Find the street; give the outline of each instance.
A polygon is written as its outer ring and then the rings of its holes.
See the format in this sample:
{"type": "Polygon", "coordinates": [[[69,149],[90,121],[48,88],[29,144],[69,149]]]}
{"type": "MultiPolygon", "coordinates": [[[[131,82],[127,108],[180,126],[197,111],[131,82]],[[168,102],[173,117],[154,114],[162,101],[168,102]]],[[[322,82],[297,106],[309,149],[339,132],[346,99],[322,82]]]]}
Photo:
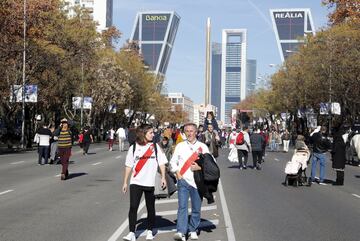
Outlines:
{"type": "MultiPolygon", "coordinates": [[[[79,148],[74,146],[69,169],[70,179],[62,182],[59,176],[61,165],[37,165],[37,155],[36,151],[21,153],[0,155],[0,241],[77,241],[110,241],[121,240],[128,231],[127,217],[129,206],[129,195],[121,192],[125,156],[127,152],[119,152],[117,145],[112,153],[107,150],[107,146],[103,143],[91,145],[89,156],[83,156],[79,148]]],[[[215,197],[215,203],[209,205],[203,200],[201,228],[199,240],[224,241],[297,241],[310,240],[333,241],[359,241],[360,211],[360,167],[347,166],[345,170],[345,186],[341,187],[330,185],[335,178],[330,161],[327,162],[326,175],[328,186],[314,184],[310,187],[286,187],[281,183],[285,180],[284,168],[292,153],[268,152],[261,171],[251,169],[239,170],[237,165],[227,160],[228,148],[221,151],[218,161],[221,171],[221,182],[215,197]]],[[[155,240],[171,241],[176,229],[177,198],[175,193],[171,198],[156,201],[157,222],[155,240]]],[[[142,200],[138,213],[139,225],[137,229],[138,240],[145,240],[143,232],[145,228],[146,208],[142,200]]],[[[310,166],[306,173],[310,176],[310,166]]],[[[252,165],[251,157],[248,164],[252,165]]]]}

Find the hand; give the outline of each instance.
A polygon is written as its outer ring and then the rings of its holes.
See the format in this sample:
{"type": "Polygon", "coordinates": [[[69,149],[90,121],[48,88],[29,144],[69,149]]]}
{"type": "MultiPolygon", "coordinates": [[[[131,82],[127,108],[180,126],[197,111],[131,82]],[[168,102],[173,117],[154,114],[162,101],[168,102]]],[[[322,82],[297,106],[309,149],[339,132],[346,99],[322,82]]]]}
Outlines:
{"type": "Polygon", "coordinates": [[[166,189],[167,185],[165,177],[162,177],[161,182],[161,187],[163,190],[166,189]]]}
{"type": "Polygon", "coordinates": [[[191,164],[191,169],[192,171],[196,171],[201,170],[201,168],[196,162],[193,162],[192,166],[191,164]]]}
{"type": "Polygon", "coordinates": [[[128,187],[127,183],[124,183],[122,189],[123,193],[125,194],[127,191],[128,187]]]}
{"type": "Polygon", "coordinates": [[[179,173],[176,174],[177,180],[179,180],[183,179],[183,176],[179,173]]]}

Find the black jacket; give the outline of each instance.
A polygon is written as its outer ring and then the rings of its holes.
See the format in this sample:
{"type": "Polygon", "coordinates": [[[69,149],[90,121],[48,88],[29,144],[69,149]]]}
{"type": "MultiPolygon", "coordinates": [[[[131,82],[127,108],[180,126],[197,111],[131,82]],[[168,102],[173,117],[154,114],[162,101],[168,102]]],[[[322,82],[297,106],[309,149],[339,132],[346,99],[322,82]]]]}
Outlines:
{"type": "Polygon", "coordinates": [[[199,194],[201,198],[205,197],[207,200],[209,205],[210,204],[214,202],[214,200],[213,193],[217,191],[217,188],[220,176],[220,170],[216,163],[216,162],[211,154],[205,153],[207,154],[200,155],[198,160],[196,161],[198,165],[202,168],[200,171],[194,171],[194,179],[198,189],[199,194]]]}
{"type": "Polygon", "coordinates": [[[338,131],[334,136],[334,140],[333,142],[331,154],[332,154],[332,167],[336,169],[345,169],[346,153],[345,149],[346,145],[342,137],[342,135],[345,133],[342,131],[338,131]]]}
{"type": "Polygon", "coordinates": [[[318,132],[314,134],[310,137],[310,143],[313,144],[313,152],[316,153],[324,153],[328,151],[331,147],[331,143],[330,140],[325,137],[321,132],[318,132]]]}

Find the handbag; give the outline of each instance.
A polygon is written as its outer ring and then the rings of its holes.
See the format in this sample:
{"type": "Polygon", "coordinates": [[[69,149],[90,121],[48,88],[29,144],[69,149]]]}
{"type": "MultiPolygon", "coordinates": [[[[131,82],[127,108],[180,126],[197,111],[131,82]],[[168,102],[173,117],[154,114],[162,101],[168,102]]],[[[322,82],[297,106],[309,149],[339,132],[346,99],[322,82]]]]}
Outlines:
{"type": "Polygon", "coordinates": [[[239,162],[238,157],[237,149],[235,148],[231,148],[230,152],[228,156],[228,160],[231,162],[237,163],[239,162]]]}

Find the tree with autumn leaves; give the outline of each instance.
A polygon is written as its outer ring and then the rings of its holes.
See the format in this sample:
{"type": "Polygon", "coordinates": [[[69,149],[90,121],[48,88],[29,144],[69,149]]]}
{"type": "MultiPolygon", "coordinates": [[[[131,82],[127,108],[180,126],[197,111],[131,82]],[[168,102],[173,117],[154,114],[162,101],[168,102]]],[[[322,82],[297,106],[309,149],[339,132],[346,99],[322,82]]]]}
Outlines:
{"type": "Polygon", "coordinates": [[[360,8],[358,0],[352,1],[324,1],[330,7],[336,7],[329,17],[330,27],[321,30],[314,36],[308,36],[305,40],[305,44],[299,50],[286,60],[278,70],[271,78],[271,88],[268,90],[262,90],[256,93],[240,104],[247,104],[244,108],[251,109],[265,109],[271,113],[289,112],[296,116],[296,111],[300,108],[313,108],[318,114],[319,110],[319,104],[323,102],[338,102],[341,106],[342,115],[337,117],[334,121],[351,121],[356,116],[360,116],[360,100],[359,96],[360,90],[360,29],[359,14],[360,8]]]}
{"type": "MultiPolygon", "coordinates": [[[[129,44],[117,52],[113,45],[122,34],[113,27],[101,33],[96,31],[96,23],[92,21],[87,11],[78,7],[74,9],[74,16],[69,17],[67,13],[67,7],[62,0],[27,0],[26,31],[26,84],[34,84],[38,86],[38,103],[26,103],[27,128],[32,129],[31,122],[35,114],[42,114],[46,121],[57,121],[63,116],[80,123],[80,113],[72,109],[72,97],[81,96],[89,96],[93,98],[93,108],[84,112],[84,122],[90,125],[105,126],[109,124],[118,125],[127,121],[123,109],[130,109],[135,112],[161,113],[156,107],[167,100],[159,93],[159,81],[157,77],[147,71],[138,49],[129,44]],[[118,113],[109,113],[109,105],[115,105],[118,113]]],[[[23,1],[13,0],[5,0],[0,2],[0,73],[1,77],[0,84],[0,109],[1,125],[7,127],[8,131],[17,129],[16,123],[20,118],[21,103],[10,102],[10,89],[12,85],[21,85],[22,81],[23,35],[23,1]]],[[[6,139],[9,135],[2,135],[6,139]]]]}

